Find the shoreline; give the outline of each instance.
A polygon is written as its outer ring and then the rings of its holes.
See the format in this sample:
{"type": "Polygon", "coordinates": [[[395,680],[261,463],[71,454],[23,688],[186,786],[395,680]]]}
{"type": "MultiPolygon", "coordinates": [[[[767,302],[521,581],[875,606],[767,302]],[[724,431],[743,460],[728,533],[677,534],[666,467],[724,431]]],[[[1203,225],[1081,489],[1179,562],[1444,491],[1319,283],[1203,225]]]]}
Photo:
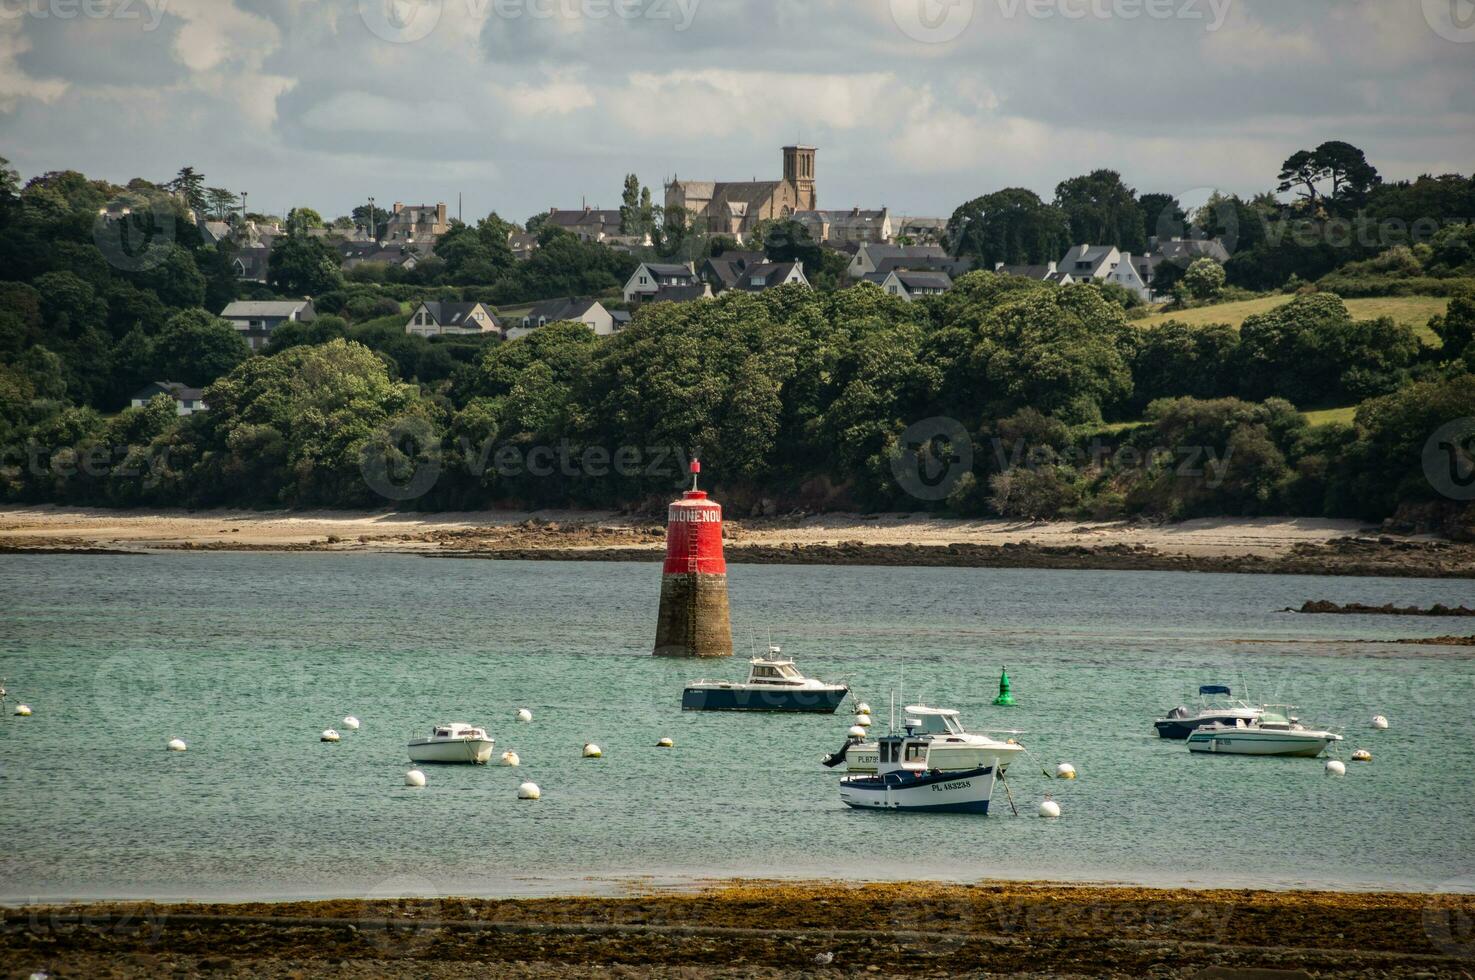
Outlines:
{"type": "MultiPolygon", "coordinates": [[[[1448,578],[1475,578],[1475,545],[1422,536],[1391,537],[1352,521],[1275,518],[1203,519],[1168,525],[1139,522],[1026,522],[929,517],[915,514],[829,514],[763,518],[728,518],[723,532],[729,563],[1159,571],[1448,578]]],[[[462,559],[656,562],[663,553],[665,530],[659,519],[602,512],[483,512],[450,514],[200,511],[113,511],[45,506],[0,510],[0,554],[164,554],[186,552],[379,553],[462,559]]]]}
{"type": "Polygon", "coordinates": [[[778,977],[866,974],[938,976],[981,971],[1017,976],[1084,974],[1187,976],[1205,968],[1305,970],[1324,975],[1357,975],[1402,968],[1438,977],[1467,975],[1475,950],[1461,926],[1475,910],[1475,894],[1146,888],[1116,885],[989,881],[967,884],[738,881],[677,892],[637,887],[620,896],[490,900],[431,897],[216,905],[129,903],[38,906],[3,910],[0,961],[18,970],[46,968],[67,975],[90,975],[106,969],[125,977],[228,971],[231,976],[448,977],[476,974],[521,977],[574,977],[602,965],[626,976],[675,977],[702,974],[778,977]]]}

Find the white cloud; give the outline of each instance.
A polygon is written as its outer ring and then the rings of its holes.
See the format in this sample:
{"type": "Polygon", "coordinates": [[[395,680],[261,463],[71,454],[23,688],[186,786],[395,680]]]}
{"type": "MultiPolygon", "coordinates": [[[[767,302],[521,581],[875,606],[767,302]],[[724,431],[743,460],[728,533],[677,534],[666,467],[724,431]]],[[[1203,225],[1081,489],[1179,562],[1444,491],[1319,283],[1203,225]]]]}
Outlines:
{"type": "Polygon", "coordinates": [[[55,79],[45,80],[30,77],[18,64],[18,58],[32,48],[31,41],[22,34],[24,23],[18,18],[0,16],[0,111],[11,112],[21,99],[30,99],[45,103],[54,102],[67,91],[67,82],[55,79]]]}

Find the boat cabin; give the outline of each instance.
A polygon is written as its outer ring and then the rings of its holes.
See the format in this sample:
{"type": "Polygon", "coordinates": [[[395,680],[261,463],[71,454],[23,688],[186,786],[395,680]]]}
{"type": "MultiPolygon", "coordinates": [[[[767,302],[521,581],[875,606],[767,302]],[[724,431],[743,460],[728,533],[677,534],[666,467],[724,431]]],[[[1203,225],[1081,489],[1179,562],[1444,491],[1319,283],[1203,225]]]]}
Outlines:
{"type": "Polygon", "coordinates": [[[431,737],[437,739],[483,739],[487,737],[484,730],[465,723],[451,723],[447,725],[439,725],[434,728],[431,737]]]}
{"type": "Polygon", "coordinates": [[[750,661],[750,669],[747,684],[789,685],[803,684],[806,679],[797,669],[792,660],[782,660],[755,658],[750,661]]]}
{"type": "Polygon", "coordinates": [[[967,733],[959,718],[959,712],[953,709],[934,708],[923,705],[912,705],[905,708],[905,722],[908,728],[920,733],[943,735],[961,735],[967,733]]]}
{"type": "Polygon", "coordinates": [[[938,741],[932,734],[917,733],[909,729],[908,734],[883,736],[877,739],[878,758],[877,773],[883,775],[889,772],[904,771],[916,773],[972,770],[993,765],[997,760],[998,753],[983,746],[962,743],[938,741]]]}

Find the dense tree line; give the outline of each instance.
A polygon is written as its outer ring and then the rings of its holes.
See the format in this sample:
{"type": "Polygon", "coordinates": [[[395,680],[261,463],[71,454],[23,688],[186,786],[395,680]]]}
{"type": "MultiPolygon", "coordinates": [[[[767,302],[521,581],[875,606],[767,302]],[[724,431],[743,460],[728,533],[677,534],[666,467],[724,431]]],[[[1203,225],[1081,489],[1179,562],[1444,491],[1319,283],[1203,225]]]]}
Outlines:
{"type": "MultiPolygon", "coordinates": [[[[217,297],[239,295],[226,248],[206,244],[183,212],[187,198],[210,190],[193,172],[169,187],[138,181],[119,188],[69,173],[45,174],[24,185],[0,164],[0,499],[120,505],[488,507],[495,504],[637,506],[665,499],[681,480],[681,456],[700,452],[724,496],[740,509],[768,498],[810,507],[925,508],[1020,517],[1293,513],[1385,517],[1404,505],[1442,502],[1423,472],[1421,453],[1440,424],[1475,415],[1475,297],[1456,291],[1447,313],[1430,323],[1442,346],[1423,347],[1411,330],[1386,319],[1360,321],[1330,292],[1295,295],[1240,327],[1135,326],[1107,290],[1091,283],[1062,287],[980,271],[960,277],[953,292],[907,304],[868,284],[840,290],[784,289],[642,308],[626,332],[600,340],[579,324],[551,325],[513,343],[462,337],[432,342],[405,334],[405,304],[427,297],[493,301],[517,288],[555,295],[598,291],[618,283],[635,260],[544,226],[534,259],[513,264],[500,218],[456,226],[441,240],[434,283],[360,283],[327,267],[311,213],[293,213],[279,285],[317,285],[318,321],[283,327],[257,356],[211,310],[217,297]],[[206,387],[210,411],[180,419],[167,398],[125,409],[126,396],[146,381],[169,379],[206,387]],[[966,444],[972,463],[934,494],[899,476],[910,465],[946,469],[966,444]],[[1310,426],[1298,409],[1361,402],[1354,425],[1310,426]]],[[[1147,234],[1147,226],[1105,174],[1064,189],[1079,210],[1050,234],[1147,234]]],[[[979,242],[1029,259],[1035,201],[1013,194],[990,204],[967,229],[979,242]]],[[[1462,239],[1452,235],[1348,272],[1419,278],[1469,262],[1462,239]]],[[[774,256],[814,259],[816,276],[839,275],[792,221],[762,229],[774,256]]],[[[1372,208],[1388,186],[1339,179],[1320,205],[1372,208]]]]}
{"type": "MultiPolygon", "coordinates": [[[[1059,183],[1051,202],[1024,188],[1008,188],[967,201],[955,211],[948,225],[948,243],[955,254],[974,258],[980,268],[991,269],[997,264],[1041,264],[1059,259],[1073,243],[1108,244],[1138,255],[1148,250],[1151,239],[1219,239],[1231,253],[1226,272],[1228,284],[1252,290],[1271,290],[1320,280],[1355,262],[1325,288],[1356,295],[1422,292],[1444,294],[1438,281],[1475,275],[1475,177],[1424,175],[1412,181],[1385,182],[1360,149],[1344,142],[1332,141],[1293,154],[1285,161],[1273,188],[1248,199],[1216,193],[1190,214],[1171,193],[1136,193],[1116,171],[1100,170],[1059,183]]],[[[1154,288],[1165,296],[1188,266],[1167,262],[1158,269],[1154,288]]]]}

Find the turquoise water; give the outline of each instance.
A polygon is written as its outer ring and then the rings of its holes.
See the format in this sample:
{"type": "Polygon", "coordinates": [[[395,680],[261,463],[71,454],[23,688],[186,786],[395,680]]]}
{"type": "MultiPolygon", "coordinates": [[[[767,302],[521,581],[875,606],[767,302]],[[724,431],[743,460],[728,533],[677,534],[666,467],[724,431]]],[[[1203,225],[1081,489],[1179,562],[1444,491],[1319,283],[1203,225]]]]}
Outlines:
{"type": "Polygon", "coordinates": [[[125,896],[202,899],[407,893],[503,895],[597,890],[631,875],[676,882],[714,876],[1120,880],[1154,884],[1437,888],[1468,880],[1475,860],[1475,659],[1467,648],[1376,646],[1345,641],[1453,633],[1468,620],[1290,615],[1276,611],[1311,598],[1397,604],[1468,603],[1470,582],[1124,572],[733,566],[730,577],[735,639],[743,651],[779,641],[809,674],[851,682],[884,723],[890,690],[960,708],[971,728],[1012,728],[1045,766],[1069,760],[1082,778],[1049,782],[1024,764],[1009,779],[1024,818],[1014,819],[1001,792],[989,818],[865,813],[845,810],[819,757],[839,746],[850,716],[777,717],[681,713],[682,682],[701,676],[740,677],[744,662],[672,662],[651,658],[658,565],[434,560],[407,556],[206,554],[147,557],[0,555],[0,669],[14,695],[0,724],[0,899],[125,896]],[[1228,683],[1262,701],[1297,703],[1305,720],[1346,730],[1345,753],[1366,746],[1376,758],[1333,780],[1318,761],[1197,756],[1152,735],[1151,721],[1204,683],[1228,683]],[[406,736],[449,719],[483,723],[523,768],[431,767],[426,790],[404,788],[406,736]],[[320,744],[317,733],[352,712],[365,724],[337,745],[320,744]],[[1013,676],[1017,708],[990,707],[1003,664],[1013,676]],[[1031,816],[1046,791],[1065,809],[1058,822],[1031,816]],[[514,789],[525,778],[542,785],[542,802],[518,803],[514,789]],[[603,761],[580,760],[580,745],[591,738],[605,749],[603,761]],[[36,709],[31,719],[9,717],[16,695],[36,709]],[[164,751],[174,735],[189,741],[186,754],[164,751]],[[1389,732],[1369,730],[1376,713],[1392,719],[1389,732]],[[535,712],[530,726],[512,721],[521,706],[535,712]]]}

